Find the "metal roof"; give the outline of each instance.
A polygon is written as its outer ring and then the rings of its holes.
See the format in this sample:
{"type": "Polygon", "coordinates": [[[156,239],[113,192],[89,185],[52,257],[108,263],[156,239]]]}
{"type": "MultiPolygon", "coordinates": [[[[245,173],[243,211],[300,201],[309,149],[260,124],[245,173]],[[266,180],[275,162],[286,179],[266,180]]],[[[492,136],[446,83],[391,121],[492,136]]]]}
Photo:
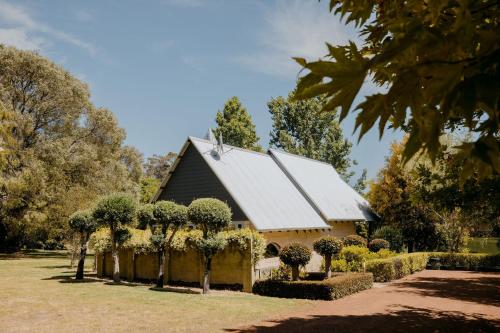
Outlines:
{"type": "Polygon", "coordinates": [[[278,165],[270,155],[225,145],[222,153],[218,153],[210,141],[189,136],[189,140],[198,151],[258,231],[286,230],[315,229],[330,228],[316,210],[300,192],[288,176],[278,165]]]}
{"type": "Polygon", "coordinates": [[[372,221],[377,219],[376,215],[371,210],[367,201],[341,178],[334,168],[329,164],[300,156],[291,154],[280,150],[270,149],[269,154],[274,158],[277,163],[290,177],[295,184],[299,189],[319,211],[323,218],[328,221],[343,220],[363,220],[372,221]]]}

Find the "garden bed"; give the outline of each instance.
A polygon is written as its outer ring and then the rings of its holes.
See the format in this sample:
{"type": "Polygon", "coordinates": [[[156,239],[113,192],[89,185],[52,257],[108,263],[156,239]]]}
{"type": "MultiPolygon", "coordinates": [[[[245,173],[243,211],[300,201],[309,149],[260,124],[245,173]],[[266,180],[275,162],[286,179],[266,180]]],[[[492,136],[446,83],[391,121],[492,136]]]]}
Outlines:
{"type": "Polygon", "coordinates": [[[307,280],[297,281],[275,280],[264,280],[255,282],[253,289],[253,293],[260,295],[266,296],[286,298],[293,298],[321,300],[332,300],[337,299],[371,288],[373,284],[373,277],[371,273],[343,273],[321,281],[307,280]]]}

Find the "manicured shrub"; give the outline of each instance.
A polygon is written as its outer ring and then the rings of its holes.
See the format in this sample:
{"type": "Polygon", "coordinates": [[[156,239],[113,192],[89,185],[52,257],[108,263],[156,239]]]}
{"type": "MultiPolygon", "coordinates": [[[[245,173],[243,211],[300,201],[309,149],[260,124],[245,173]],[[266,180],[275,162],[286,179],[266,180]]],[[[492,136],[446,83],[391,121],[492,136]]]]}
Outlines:
{"type": "Polygon", "coordinates": [[[437,258],[439,260],[439,264],[445,269],[456,269],[480,271],[500,270],[500,255],[494,255],[478,253],[460,253],[438,252],[433,252],[428,255],[433,258],[437,258]]]}
{"type": "Polygon", "coordinates": [[[155,220],[154,215],[154,211],[155,205],[153,204],[148,203],[143,205],[138,208],[136,215],[137,215],[138,225],[138,229],[144,230],[150,226],[153,225],[155,220]]]}
{"type": "Polygon", "coordinates": [[[212,258],[214,254],[223,249],[227,242],[223,236],[219,234],[223,229],[228,227],[231,223],[232,214],[228,205],[220,200],[211,198],[196,199],[189,205],[188,212],[188,219],[203,231],[203,238],[198,241],[198,250],[204,255],[205,267],[204,273],[203,292],[205,294],[209,292],[211,264],[212,258]]]}
{"type": "Polygon", "coordinates": [[[304,266],[310,261],[311,257],[311,250],[304,245],[300,243],[291,243],[283,248],[279,256],[280,260],[286,265],[291,267],[292,271],[292,280],[297,281],[299,274],[299,267],[304,266]]]}
{"type": "Polygon", "coordinates": [[[401,252],[403,249],[403,236],[400,230],[391,226],[383,226],[374,232],[373,237],[377,239],[384,239],[388,241],[390,246],[390,250],[397,252],[401,252]]]}
{"type": "Polygon", "coordinates": [[[368,238],[368,223],[363,221],[359,221],[361,222],[355,222],[355,228],[356,234],[364,238],[368,238]]]}
{"type": "Polygon", "coordinates": [[[72,230],[80,235],[80,252],[76,275],[76,280],[82,280],[84,276],[84,264],[85,258],[87,251],[87,243],[91,234],[95,231],[98,225],[96,221],[93,217],[91,211],[78,211],[70,216],[68,222],[69,226],[72,230]]]}
{"type": "Polygon", "coordinates": [[[367,245],[367,240],[364,238],[358,235],[348,235],[347,237],[346,235],[343,239],[344,246],[359,246],[366,247],[367,245]]]}
{"type": "Polygon", "coordinates": [[[103,225],[108,227],[110,231],[111,242],[113,262],[113,281],[118,282],[120,281],[119,265],[119,253],[118,248],[119,244],[116,232],[125,226],[129,225],[134,221],[136,208],[135,200],[129,194],[111,194],[99,200],[94,209],[92,215],[99,225],[103,225]]]}
{"type": "Polygon", "coordinates": [[[388,241],[384,239],[373,239],[373,240],[369,242],[368,247],[370,251],[374,252],[378,252],[382,249],[389,249],[390,245],[388,241]]]}
{"type": "Polygon", "coordinates": [[[374,280],[378,282],[385,282],[401,278],[408,275],[426,268],[428,258],[430,254],[422,252],[423,253],[414,253],[404,254],[384,259],[374,259],[366,262],[366,271],[373,273],[374,280]]]}
{"type": "Polygon", "coordinates": [[[320,281],[297,281],[269,280],[257,281],[253,287],[253,293],[265,296],[289,298],[332,300],[341,298],[354,293],[371,288],[373,284],[373,278],[371,273],[345,273],[320,281]]]}
{"type": "Polygon", "coordinates": [[[328,279],[331,275],[331,271],[330,267],[332,258],[337,256],[342,250],[343,244],[340,240],[335,237],[327,236],[328,237],[323,237],[317,240],[313,243],[313,247],[316,252],[322,256],[323,256],[325,264],[325,275],[328,279]]]}

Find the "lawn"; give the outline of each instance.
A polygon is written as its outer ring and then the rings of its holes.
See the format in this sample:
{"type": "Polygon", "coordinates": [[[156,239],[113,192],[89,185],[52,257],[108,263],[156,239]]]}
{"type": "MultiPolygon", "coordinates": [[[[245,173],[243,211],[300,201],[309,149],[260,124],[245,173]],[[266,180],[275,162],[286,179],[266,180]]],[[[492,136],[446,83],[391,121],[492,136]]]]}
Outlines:
{"type": "Polygon", "coordinates": [[[36,252],[20,256],[0,255],[0,298],[2,302],[0,309],[0,332],[29,331],[45,332],[64,331],[93,332],[102,331],[113,332],[117,331],[178,332],[215,332],[234,327],[256,323],[264,319],[313,304],[311,301],[270,298],[235,292],[216,292],[207,296],[169,292],[160,292],[149,290],[150,286],[135,284],[114,285],[91,276],[85,282],[76,283],[71,279],[74,273],[69,267],[69,259],[62,252],[36,252]]]}

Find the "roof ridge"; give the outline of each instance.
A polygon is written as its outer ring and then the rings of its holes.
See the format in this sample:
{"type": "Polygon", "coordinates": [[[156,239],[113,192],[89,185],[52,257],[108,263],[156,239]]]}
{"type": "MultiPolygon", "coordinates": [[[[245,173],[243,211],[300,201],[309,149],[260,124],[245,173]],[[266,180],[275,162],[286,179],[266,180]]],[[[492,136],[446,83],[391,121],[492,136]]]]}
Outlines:
{"type": "MultiPolygon", "coordinates": [[[[269,158],[269,154],[266,153],[268,152],[260,152],[245,148],[243,148],[223,143],[224,146],[234,149],[240,150],[246,152],[253,153],[261,155],[268,156],[269,158]]],[[[212,142],[206,139],[204,139],[192,136],[187,137],[191,140],[200,141],[212,144],[212,142]]]]}

